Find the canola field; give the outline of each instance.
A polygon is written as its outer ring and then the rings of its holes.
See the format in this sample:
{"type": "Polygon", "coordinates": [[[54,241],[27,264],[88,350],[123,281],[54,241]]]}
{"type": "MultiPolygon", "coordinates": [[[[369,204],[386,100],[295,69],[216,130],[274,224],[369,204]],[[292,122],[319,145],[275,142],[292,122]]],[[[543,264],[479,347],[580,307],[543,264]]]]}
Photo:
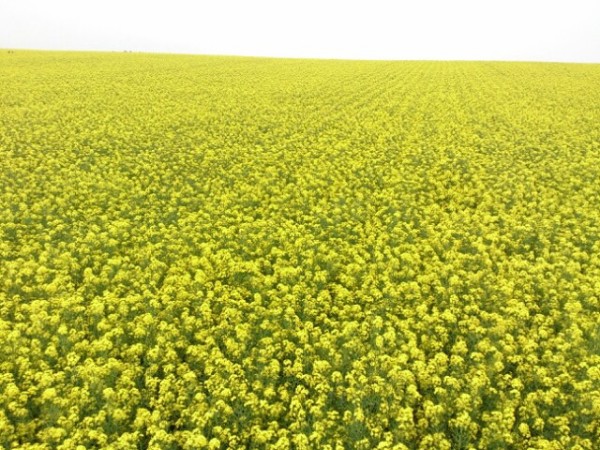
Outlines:
{"type": "Polygon", "coordinates": [[[482,62],[369,62],[107,53],[0,52],[0,449],[597,449],[600,442],[600,65],[482,62]]]}

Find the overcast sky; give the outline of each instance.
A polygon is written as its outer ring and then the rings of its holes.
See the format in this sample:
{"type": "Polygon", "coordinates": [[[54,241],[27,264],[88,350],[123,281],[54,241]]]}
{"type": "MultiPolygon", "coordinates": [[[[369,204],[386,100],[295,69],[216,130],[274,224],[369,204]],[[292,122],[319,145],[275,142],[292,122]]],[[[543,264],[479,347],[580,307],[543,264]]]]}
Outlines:
{"type": "Polygon", "coordinates": [[[600,62],[600,0],[420,0],[411,1],[371,0],[367,1],[309,0],[296,1],[274,0],[189,0],[0,0],[0,48],[17,48],[80,50],[114,50],[239,55],[368,59],[530,60],[543,61],[600,62]]]}

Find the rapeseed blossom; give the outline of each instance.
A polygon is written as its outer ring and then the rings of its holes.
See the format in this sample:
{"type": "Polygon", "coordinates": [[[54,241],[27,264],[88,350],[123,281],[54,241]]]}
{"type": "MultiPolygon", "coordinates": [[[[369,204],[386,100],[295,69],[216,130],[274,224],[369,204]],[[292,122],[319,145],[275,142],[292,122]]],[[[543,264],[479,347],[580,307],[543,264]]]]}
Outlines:
{"type": "Polygon", "coordinates": [[[600,68],[596,65],[512,63],[326,61],[128,54],[22,52],[0,55],[0,448],[312,449],[596,448],[600,438],[600,117],[600,68]]]}

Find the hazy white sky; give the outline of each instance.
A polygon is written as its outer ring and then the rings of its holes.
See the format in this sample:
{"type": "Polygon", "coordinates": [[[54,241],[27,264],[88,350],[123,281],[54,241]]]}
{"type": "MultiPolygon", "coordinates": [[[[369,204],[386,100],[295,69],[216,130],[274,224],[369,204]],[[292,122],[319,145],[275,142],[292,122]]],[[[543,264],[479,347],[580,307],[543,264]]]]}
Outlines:
{"type": "Polygon", "coordinates": [[[435,59],[522,60],[600,62],[600,0],[429,0],[411,1],[371,0],[367,1],[313,0],[291,1],[277,0],[189,0],[0,0],[0,48],[119,50],[212,54],[370,59],[435,59]]]}

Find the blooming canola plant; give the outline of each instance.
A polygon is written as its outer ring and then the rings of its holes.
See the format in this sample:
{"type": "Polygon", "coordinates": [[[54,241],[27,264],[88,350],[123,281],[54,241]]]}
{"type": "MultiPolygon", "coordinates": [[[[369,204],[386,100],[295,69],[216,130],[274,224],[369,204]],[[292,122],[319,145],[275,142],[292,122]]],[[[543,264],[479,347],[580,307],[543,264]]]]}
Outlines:
{"type": "Polygon", "coordinates": [[[0,448],[303,449],[599,448],[600,434],[600,65],[484,62],[374,62],[161,55],[3,51],[0,60],[0,448]]]}

